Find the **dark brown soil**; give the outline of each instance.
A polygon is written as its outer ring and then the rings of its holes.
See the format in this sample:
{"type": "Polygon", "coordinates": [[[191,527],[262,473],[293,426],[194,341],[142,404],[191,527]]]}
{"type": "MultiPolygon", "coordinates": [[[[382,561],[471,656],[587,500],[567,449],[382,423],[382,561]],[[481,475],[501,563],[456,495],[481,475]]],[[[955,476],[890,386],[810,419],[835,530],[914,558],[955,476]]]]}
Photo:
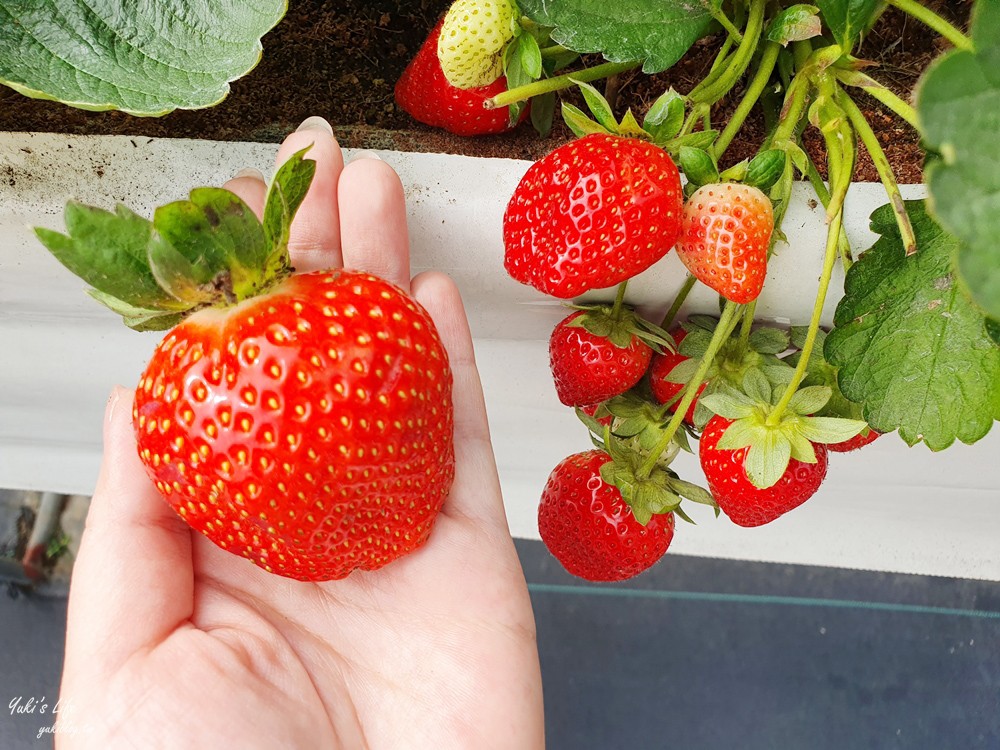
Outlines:
{"type": "MultiPolygon", "coordinates": [[[[472,139],[457,137],[416,124],[393,102],[393,83],[451,0],[311,0],[293,3],[283,21],[264,38],[264,58],[254,71],[232,84],[232,94],[218,106],[207,110],[179,111],[158,119],[137,118],[117,112],[93,113],[26,98],[6,89],[0,91],[0,130],[116,134],[278,142],[305,117],[319,113],[333,123],[339,139],[346,146],[536,159],[572,136],[560,122],[547,139],[541,139],[527,124],[508,135],[472,139]]],[[[860,51],[860,56],[880,64],[871,73],[906,98],[929,62],[945,48],[936,35],[895,9],[888,9],[860,51]]],[[[628,107],[641,114],[668,86],[685,93],[707,73],[720,40],[707,38],[697,45],[672,69],[652,77],[634,73],[621,76],[616,108],[620,114],[628,107]]],[[[864,94],[857,99],[873,126],[901,182],[920,182],[922,157],[916,132],[864,94]]],[[[756,111],[725,156],[727,164],[754,154],[763,136],[763,118],[756,111]]],[[[927,3],[964,28],[972,1],[927,3]]],[[[861,154],[856,177],[863,180],[878,180],[868,155],[861,154]]],[[[817,133],[807,134],[807,149],[821,158],[822,146],[817,133]]],[[[712,118],[723,123],[738,97],[720,105],[712,118]]],[[[575,92],[563,92],[569,100],[579,102],[575,92]]]]}

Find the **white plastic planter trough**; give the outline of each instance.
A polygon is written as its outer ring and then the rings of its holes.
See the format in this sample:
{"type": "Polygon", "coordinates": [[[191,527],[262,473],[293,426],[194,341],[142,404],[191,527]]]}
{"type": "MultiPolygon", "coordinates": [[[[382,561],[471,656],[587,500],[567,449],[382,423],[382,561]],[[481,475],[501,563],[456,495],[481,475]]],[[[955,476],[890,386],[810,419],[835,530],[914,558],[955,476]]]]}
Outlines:
{"type": "MultiPolygon", "coordinates": [[[[83,284],[58,264],[32,237],[30,224],[62,229],[62,207],[69,197],[109,208],[121,201],[148,217],[156,205],[186,196],[191,186],[221,184],[241,167],[254,166],[270,174],[275,145],[120,137],[75,137],[0,132],[0,487],[91,493],[100,461],[102,412],[107,395],[115,382],[133,386],[160,335],[134,333],[83,293],[83,284]]],[[[470,315],[511,531],[517,537],[537,538],[535,515],[538,496],[551,469],[566,455],[590,447],[583,427],[557,399],[547,369],[547,340],[553,325],[567,313],[559,303],[509,279],[502,269],[501,221],[504,205],[530,162],[383,151],[379,154],[401,175],[407,193],[414,272],[431,268],[445,271],[459,283],[470,315]]],[[[832,455],[830,476],[816,497],[779,521],[759,529],[742,529],[702,508],[691,509],[698,526],[680,525],[670,553],[1000,580],[1000,430],[973,446],[957,445],[938,455],[887,436],[858,454],[832,455]]],[[[757,315],[781,323],[807,323],[820,270],[825,227],[808,185],[798,185],[784,225],[791,244],[776,257],[757,315]]],[[[674,252],[629,285],[629,301],[661,316],[685,274],[674,252]]],[[[868,214],[885,200],[880,184],[854,185],[847,203],[846,230],[856,250],[871,245],[868,214]]],[[[714,295],[695,292],[684,312],[717,312],[714,295]]],[[[702,481],[696,459],[683,454],[675,465],[684,477],[702,481]]],[[[904,197],[921,197],[922,186],[904,187],[904,197]]],[[[825,322],[829,324],[837,299],[828,300],[825,322]]]]}

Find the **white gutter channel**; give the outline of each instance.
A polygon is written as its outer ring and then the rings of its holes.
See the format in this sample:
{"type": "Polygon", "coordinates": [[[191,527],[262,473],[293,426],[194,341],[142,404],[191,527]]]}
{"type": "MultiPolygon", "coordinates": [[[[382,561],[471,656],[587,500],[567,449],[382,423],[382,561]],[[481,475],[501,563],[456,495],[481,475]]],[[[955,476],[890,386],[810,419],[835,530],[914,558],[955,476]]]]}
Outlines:
{"type": "MultiPolygon", "coordinates": [[[[0,132],[0,487],[88,494],[93,490],[100,459],[102,414],[107,395],[115,382],[133,386],[160,335],[134,333],[83,293],[84,286],[42,249],[28,229],[31,224],[62,229],[62,208],[68,197],[109,208],[121,201],[147,217],[157,205],[184,197],[192,186],[220,184],[246,165],[270,173],[276,145],[120,137],[81,137],[0,132]]],[[[557,400],[547,368],[547,339],[552,328],[567,312],[556,302],[509,279],[502,269],[501,219],[506,200],[531,162],[416,153],[378,152],[400,174],[407,193],[414,272],[432,268],[448,272],[460,286],[470,315],[511,531],[517,537],[538,538],[534,511],[548,473],[565,456],[590,447],[583,426],[557,400]]],[[[699,525],[680,524],[670,553],[1000,580],[1000,429],[972,447],[959,444],[937,455],[920,446],[909,449],[896,436],[885,437],[858,454],[832,455],[830,475],[815,499],[769,526],[746,531],[700,507],[690,510],[699,525]]],[[[825,233],[822,208],[809,208],[810,188],[801,183],[784,222],[790,245],[777,256],[757,314],[779,322],[807,323],[820,267],[825,233]]],[[[674,252],[630,284],[629,300],[660,316],[684,275],[674,252]]],[[[868,229],[869,212],[886,201],[880,184],[859,184],[851,188],[844,225],[855,249],[867,248],[875,238],[868,229]]],[[[682,455],[675,466],[686,479],[702,481],[695,457],[682,455]]],[[[713,295],[695,293],[685,311],[717,312],[713,295]]],[[[922,196],[920,185],[902,188],[907,199],[922,196]]],[[[837,298],[828,300],[825,323],[829,324],[837,298]]]]}

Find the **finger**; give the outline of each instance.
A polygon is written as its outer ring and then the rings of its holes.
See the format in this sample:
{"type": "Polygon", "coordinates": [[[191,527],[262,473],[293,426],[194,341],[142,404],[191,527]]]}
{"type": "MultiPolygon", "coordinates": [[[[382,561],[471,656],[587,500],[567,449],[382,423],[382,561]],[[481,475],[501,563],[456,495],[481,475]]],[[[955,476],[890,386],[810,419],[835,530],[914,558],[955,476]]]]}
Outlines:
{"type": "Polygon", "coordinates": [[[376,157],[353,159],[343,170],[338,191],[339,201],[342,254],[345,267],[367,271],[392,282],[405,289],[409,289],[410,280],[409,244],[404,193],[400,178],[390,166],[376,157]]]}
{"type": "Polygon", "coordinates": [[[424,272],[412,280],[413,294],[431,316],[447,351],[453,376],[453,399],[455,422],[456,477],[451,493],[443,508],[444,512],[506,527],[506,520],[490,435],[483,391],[476,363],[468,321],[458,289],[450,278],[438,272],[424,272]]]}
{"type": "Polygon", "coordinates": [[[223,188],[235,194],[251,208],[258,218],[262,218],[266,198],[267,188],[263,174],[255,169],[249,168],[240,171],[231,179],[224,184],[223,188]]]}
{"type": "Polygon", "coordinates": [[[190,530],[159,494],[147,476],[137,454],[131,416],[133,392],[117,387],[109,401],[104,427],[104,458],[73,573],[69,602],[66,662],[97,657],[104,668],[112,671],[137,651],[160,643],[190,617],[193,606],[193,579],[190,530]]]}
{"type": "Polygon", "coordinates": [[[316,161],[316,172],[308,192],[297,213],[291,229],[289,245],[293,265],[300,271],[309,271],[341,266],[337,187],[343,167],[343,158],[340,147],[333,135],[331,126],[322,117],[310,117],[301,124],[298,130],[287,137],[278,150],[275,166],[279,167],[296,152],[311,145],[305,157],[316,161]]]}

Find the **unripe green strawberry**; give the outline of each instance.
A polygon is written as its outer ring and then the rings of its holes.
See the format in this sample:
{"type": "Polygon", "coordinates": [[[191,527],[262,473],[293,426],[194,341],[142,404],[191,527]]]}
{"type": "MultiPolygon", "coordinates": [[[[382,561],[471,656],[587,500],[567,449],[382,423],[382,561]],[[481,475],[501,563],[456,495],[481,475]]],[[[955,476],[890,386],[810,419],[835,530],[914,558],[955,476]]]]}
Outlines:
{"type": "Polygon", "coordinates": [[[516,16],[516,10],[509,0],[456,0],[446,13],[438,40],[437,53],[445,77],[452,86],[462,89],[474,88],[490,85],[503,74],[503,51],[513,36],[513,26],[516,16]]]}

